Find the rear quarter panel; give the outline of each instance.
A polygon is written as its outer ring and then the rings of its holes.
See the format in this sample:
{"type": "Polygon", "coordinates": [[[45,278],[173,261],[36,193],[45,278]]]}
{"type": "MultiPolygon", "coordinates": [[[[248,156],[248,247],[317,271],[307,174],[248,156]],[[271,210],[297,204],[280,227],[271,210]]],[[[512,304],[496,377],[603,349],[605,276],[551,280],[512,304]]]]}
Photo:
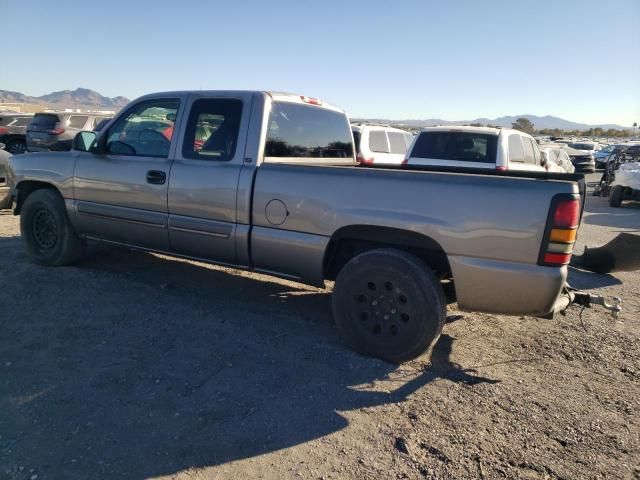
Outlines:
{"type": "MultiPolygon", "coordinates": [[[[334,232],[343,227],[354,225],[383,226],[413,231],[435,240],[448,256],[454,276],[473,272],[473,283],[461,282],[462,293],[457,287],[458,299],[462,298],[462,306],[471,309],[477,304],[487,311],[487,305],[470,291],[481,278],[483,266],[496,265],[495,272],[512,272],[504,277],[511,281],[534,270],[546,268],[545,276],[550,274],[550,267],[538,267],[537,262],[552,196],[561,193],[577,193],[577,187],[572,182],[480,175],[362,168],[263,164],[258,170],[254,191],[253,214],[254,235],[252,244],[253,264],[268,263],[269,269],[292,274],[307,281],[321,279],[324,250],[334,232]],[[282,224],[275,224],[267,212],[274,200],[282,201],[288,213],[282,224]],[[305,235],[316,246],[292,257],[291,252],[300,252],[305,235]],[[287,237],[291,237],[291,248],[286,248],[287,237]]],[[[564,279],[562,269],[555,269],[552,290],[564,279]]],[[[530,312],[547,309],[534,299],[530,312]]],[[[497,311],[507,311],[513,308],[505,305],[504,309],[498,305],[497,311]]],[[[516,287],[534,288],[523,282],[516,287]]],[[[503,281],[495,286],[508,287],[503,281]]]]}

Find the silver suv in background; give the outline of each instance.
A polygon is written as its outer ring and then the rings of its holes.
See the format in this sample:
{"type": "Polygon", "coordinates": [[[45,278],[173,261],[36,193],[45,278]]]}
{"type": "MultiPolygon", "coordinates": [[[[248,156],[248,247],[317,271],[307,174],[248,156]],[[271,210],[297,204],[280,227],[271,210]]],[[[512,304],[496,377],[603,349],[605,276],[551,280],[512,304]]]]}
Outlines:
{"type": "Polygon", "coordinates": [[[544,160],[535,139],[530,135],[517,130],[505,128],[462,126],[440,126],[423,128],[414,142],[408,155],[408,165],[418,165],[486,169],[502,171],[545,171],[544,160]]]}
{"type": "Polygon", "coordinates": [[[403,163],[405,158],[406,153],[413,140],[413,135],[403,130],[386,126],[358,124],[352,124],[352,129],[357,155],[357,161],[362,164],[394,164],[398,165],[403,163]]]}
{"type": "Polygon", "coordinates": [[[26,148],[28,152],[48,151],[52,150],[59,151],[66,151],[71,149],[72,141],[75,136],[79,131],[88,130],[92,130],[102,121],[109,118],[108,116],[88,113],[54,113],[44,112],[35,114],[32,120],[28,125],[26,131],[26,148]]]}

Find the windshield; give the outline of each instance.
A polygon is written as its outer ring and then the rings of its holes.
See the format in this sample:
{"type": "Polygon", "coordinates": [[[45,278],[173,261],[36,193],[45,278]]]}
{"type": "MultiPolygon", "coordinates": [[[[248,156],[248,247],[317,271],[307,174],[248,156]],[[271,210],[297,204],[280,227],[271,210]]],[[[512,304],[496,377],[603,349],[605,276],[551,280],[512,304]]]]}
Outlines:
{"type": "Polygon", "coordinates": [[[594,144],[582,143],[575,143],[571,144],[572,148],[580,150],[592,150],[596,149],[594,144]]]}

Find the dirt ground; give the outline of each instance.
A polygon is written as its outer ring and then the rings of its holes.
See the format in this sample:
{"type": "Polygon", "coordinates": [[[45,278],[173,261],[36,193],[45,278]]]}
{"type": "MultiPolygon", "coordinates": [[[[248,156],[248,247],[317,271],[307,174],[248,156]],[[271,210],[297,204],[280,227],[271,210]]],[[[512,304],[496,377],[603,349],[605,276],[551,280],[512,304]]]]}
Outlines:
{"type": "MultiPolygon", "coordinates": [[[[30,263],[22,250],[17,216],[0,214],[0,478],[7,479],[288,479],[418,479],[423,478],[640,479],[640,272],[599,275],[572,270],[569,277],[576,286],[623,298],[625,312],[616,320],[598,308],[584,310],[581,320],[578,307],[554,320],[498,316],[451,311],[449,320],[432,356],[397,367],[353,354],[338,338],[330,312],[330,293],[270,277],[103,246],[92,247],[90,255],[78,267],[46,268],[30,263]]],[[[622,231],[640,232],[640,204],[612,210],[603,199],[589,197],[578,250],[585,245],[601,245],[622,231]]]]}

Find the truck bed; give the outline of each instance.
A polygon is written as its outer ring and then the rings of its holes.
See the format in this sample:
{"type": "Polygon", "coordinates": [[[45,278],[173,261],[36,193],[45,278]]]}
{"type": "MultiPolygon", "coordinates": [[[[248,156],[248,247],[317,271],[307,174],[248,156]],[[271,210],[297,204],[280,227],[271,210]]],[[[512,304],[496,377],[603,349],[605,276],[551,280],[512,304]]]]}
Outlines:
{"type": "Polygon", "coordinates": [[[505,313],[545,314],[552,309],[555,296],[548,293],[553,289],[559,291],[566,278],[566,267],[542,267],[537,264],[551,200],[556,194],[578,194],[579,175],[540,174],[531,172],[508,174],[425,167],[381,168],[279,164],[262,164],[257,170],[253,194],[251,255],[254,266],[264,270],[281,272],[314,284],[322,283],[326,261],[324,257],[331,241],[365,229],[374,240],[376,227],[387,230],[408,231],[431,248],[445,252],[454,281],[459,305],[463,308],[505,313]],[[286,212],[282,218],[274,218],[274,205],[286,212]],[[528,288],[522,288],[523,277],[527,279],[528,288]],[[545,301],[541,311],[540,298],[552,299],[545,301]]]}

